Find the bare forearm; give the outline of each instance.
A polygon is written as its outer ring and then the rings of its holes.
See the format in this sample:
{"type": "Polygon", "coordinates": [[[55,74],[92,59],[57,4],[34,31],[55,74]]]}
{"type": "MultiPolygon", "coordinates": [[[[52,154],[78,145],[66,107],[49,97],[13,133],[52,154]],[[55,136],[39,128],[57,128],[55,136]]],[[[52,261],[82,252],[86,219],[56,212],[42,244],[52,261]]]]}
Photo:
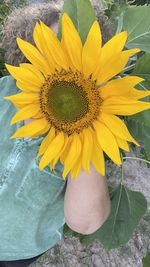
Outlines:
{"type": "Polygon", "coordinates": [[[82,170],[79,175],[77,179],[73,180],[69,174],[65,196],[64,210],[66,222],[71,229],[77,232],[84,234],[89,234],[95,232],[104,222],[108,216],[110,211],[110,202],[107,187],[106,178],[102,176],[95,170],[93,166],[91,166],[91,174],[89,175],[84,171],[82,170]]]}

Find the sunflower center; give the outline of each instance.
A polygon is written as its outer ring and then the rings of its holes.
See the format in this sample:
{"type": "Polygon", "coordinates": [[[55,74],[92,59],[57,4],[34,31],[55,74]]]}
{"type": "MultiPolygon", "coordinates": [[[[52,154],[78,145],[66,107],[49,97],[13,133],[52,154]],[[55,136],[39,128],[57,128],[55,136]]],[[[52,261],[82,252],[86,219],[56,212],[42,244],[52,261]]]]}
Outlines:
{"type": "Polygon", "coordinates": [[[88,101],[86,97],[86,93],[73,82],[61,81],[62,82],[57,82],[53,85],[52,86],[50,91],[49,89],[48,102],[49,107],[53,112],[59,120],[60,119],[67,122],[75,121],[80,118],[84,116],[88,111],[88,101]]]}
{"type": "Polygon", "coordinates": [[[40,93],[40,104],[41,110],[48,122],[54,127],[57,132],[62,131],[68,135],[75,133],[73,132],[79,133],[85,128],[92,126],[93,121],[96,120],[99,115],[100,111],[100,107],[102,100],[100,97],[100,95],[95,83],[91,78],[86,79],[82,73],[78,72],[68,71],[63,70],[59,71],[55,71],[55,74],[49,75],[42,87],[40,93]]]}

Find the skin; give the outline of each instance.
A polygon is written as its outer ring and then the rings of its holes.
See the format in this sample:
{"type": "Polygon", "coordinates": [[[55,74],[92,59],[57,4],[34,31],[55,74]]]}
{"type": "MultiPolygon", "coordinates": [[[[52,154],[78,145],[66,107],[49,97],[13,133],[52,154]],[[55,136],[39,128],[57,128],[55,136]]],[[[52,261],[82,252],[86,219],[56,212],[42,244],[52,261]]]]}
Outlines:
{"type": "Polygon", "coordinates": [[[95,169],[91,164],[91,171],[90,175],[88,174],[82,169],[79,175],[76,179],[72,179],[70,173],[67,181],[67,186],[65,194],[64,207],[65,216],[66,222],[71,229],[79,233],[84,234],[92,234],[102,226],[104,222],[107,218],[110,212],[110,208],[111,208],[107,185],[106,178],[100,175],[95,169]]]}

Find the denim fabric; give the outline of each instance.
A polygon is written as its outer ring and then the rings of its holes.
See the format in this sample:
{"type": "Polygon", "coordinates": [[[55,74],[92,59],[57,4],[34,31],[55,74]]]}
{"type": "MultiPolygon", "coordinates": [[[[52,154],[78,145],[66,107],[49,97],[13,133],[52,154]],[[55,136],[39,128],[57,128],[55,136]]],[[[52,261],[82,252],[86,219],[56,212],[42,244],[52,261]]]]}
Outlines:
{"type": "Polygon", "coordinates": [[[63,165],[59,162],[55,168],[56,172],[51,172],[49,167],[47,167],[42,171],[40,171],[36,162],[36,156],[40,144],[44,136],[32,139],[32,138],[25,140],[21,138],[14,139],[10,139],[10,137],[19,127],[23,125],[23,121],[11,126],[10,125],[10,120],[16,112],[16,109],[10,101],[2,99],[4,96],[16,94],[20,91],[15,85],[15,80],[10,76],[0,78],[0,261],[24,259],[34,257],[44,252],[56,244],[62,238],[62,227],[64,223],[64,195],[66,183],[62,178],[63,165]]]}

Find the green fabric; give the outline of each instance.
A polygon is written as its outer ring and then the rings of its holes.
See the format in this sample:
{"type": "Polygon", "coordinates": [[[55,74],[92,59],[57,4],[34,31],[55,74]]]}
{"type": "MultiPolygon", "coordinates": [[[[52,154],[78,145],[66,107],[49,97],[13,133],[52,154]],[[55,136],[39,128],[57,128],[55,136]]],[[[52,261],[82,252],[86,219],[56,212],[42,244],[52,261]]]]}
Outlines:
{"type": "Polygon", "coordinates": [[[64,218],[64,195],[66,183],[62,178],[63,165],[59,162],[56,166],[57,175],[50,171],[50,167],[46,167],[43,171],[40,171],[35,159],[40,144],[44,136],[42,136],[35,139],[30,138],[26,140],[20,138],[14,139],[10,139],[10,137],[16,130],[18,128],[23,125],[23,121],[10,127],[10,120],[16,112],[16,109],[10,101],[2,99],[5,96],[15,94],[20,91],[15,85],[15,80],[10,76],[0,78],[0,260],[15,260],[33,257],[44,252],[56,244],[62,238],[62,227],[65,221],[64,218]]]}

